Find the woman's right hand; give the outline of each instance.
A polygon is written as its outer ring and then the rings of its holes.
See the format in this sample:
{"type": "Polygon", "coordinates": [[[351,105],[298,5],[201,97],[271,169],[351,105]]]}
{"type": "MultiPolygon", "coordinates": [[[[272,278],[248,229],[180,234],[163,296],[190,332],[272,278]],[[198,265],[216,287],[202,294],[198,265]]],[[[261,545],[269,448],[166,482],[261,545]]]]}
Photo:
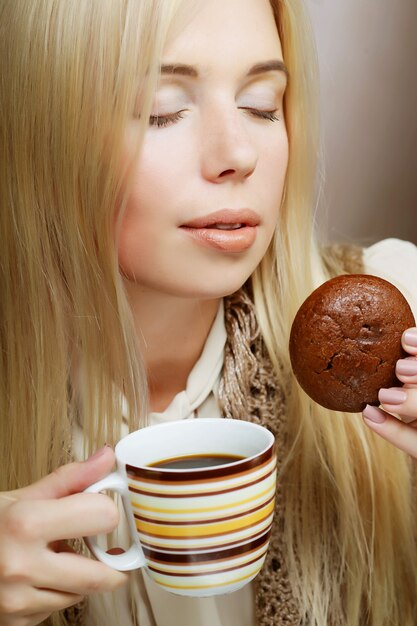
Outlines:
{"type": "Polygon", "coordinates": [[[85,596],[93,593],[113,590],[123,585],[127,580],[127,574],[116,571],[100,562],[76,554],[64,541],[69,538],[79,538],[113,531],[118,524],[118,510],[111,498],[102,494],[81,493],[86,487],[107,475],[112,469],[114,462],[114,454],[110,447],[105,447],[85,462],[65,465],[36,483],[19,490],[0,493],[0,626],[32,626],[40,623],[52,613],[77,603],[85,596]]]}

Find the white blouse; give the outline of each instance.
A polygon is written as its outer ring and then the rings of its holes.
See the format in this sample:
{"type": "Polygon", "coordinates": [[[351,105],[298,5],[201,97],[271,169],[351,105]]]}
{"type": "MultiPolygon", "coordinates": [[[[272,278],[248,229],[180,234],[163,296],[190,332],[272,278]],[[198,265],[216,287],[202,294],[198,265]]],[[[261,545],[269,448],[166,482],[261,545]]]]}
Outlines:
{"type": "MultiPolygon", "coordinates": [[[[190,598],[175,595],[160,588],[142,571],[131,572],[131,583],[113,594],[102,594],[90,597],[88,626],[135,626],[129,607],[129,591],[135,599],[137,610],[136,624],[140,626],[255,626],[253,583],[233,593],[205,598],[190,598]]],[[[223,361],[226,334],[223,316],[223,303],[221,303],[201,355],[188,377],[186,389],[175,396],[168,408],[163,413],[150,413],[149,425],[172,420],[189,419],[200,417],[220,417],[217,399],[217,393],[223,361]]],[[[365,272],[386,278],[400,289],[410,304],[417,320],[417,248],[414,244],[394,239],[386,239],[364,250],[365,272]]],[[[82,433],[79,427],[74,433],[74,452],[80,458],[84,458],[82,433]]],[[[125,548],[129,545],[125,524],[122,522],[117,542],[125,548]]],[[[127,434],[127,424],[122,435],[127,434]]]]}

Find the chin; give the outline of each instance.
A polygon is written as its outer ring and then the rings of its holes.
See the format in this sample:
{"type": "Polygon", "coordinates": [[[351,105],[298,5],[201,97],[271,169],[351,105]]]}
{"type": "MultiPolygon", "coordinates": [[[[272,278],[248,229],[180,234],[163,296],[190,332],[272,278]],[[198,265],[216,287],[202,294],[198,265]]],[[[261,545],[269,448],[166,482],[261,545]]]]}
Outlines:
{"type": "Polygon", "coordinates": [[[257,258],[243,264],[242,259],[235,259],[232,265],[219,264],[215,266],[208,264],[188,263],[179,267],[164,268],[165,272],[139,275],[125,275],[125,279],[131,284],[133,289],[136,284],[142,292],[151,292],[176,298],[197,299],[207,300],[212,299],[218,299],[233,294],[242,287],[253,272],[257,264],[257,258]]]}
{"type": "Polygon", "coordinates": [[[223,276],[221,281],[218,277],[212,280],[199,281],[193,284],[190,283],[187,285],[182,284],[178,289],[172,290],[172,295],[176,295],[180,297],[204,299],[202,300],[223,298],[236,292],[243,286],[250,275],[242,277],[228,279],[223,276]]]}

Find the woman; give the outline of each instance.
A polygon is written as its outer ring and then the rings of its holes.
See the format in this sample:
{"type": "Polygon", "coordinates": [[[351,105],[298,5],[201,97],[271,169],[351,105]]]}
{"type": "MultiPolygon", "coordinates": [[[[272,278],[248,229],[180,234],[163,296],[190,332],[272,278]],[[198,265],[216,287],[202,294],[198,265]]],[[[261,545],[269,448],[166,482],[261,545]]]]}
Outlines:
{"type": "MultiPolygon", "coordinates": [[[[403,423],[373,407],[366,410],[366,427],[360,417],[336,415],[313,404],[298,388],[291,375],[287,349],[290,325],[298,306],[311,290],[331,274],[356,270],[383,274],[399,284],[415,306],[417,296],[400,279],[417,255],[413,245],[386,241],[360,254],[357,250],[320,252],[311,229],[317,141],[311,47],[299,1],[235,0],[148,2],[114,0],[82,2],[5,0],[0,11],[4,67],[2,75],[1,261],[2,293],[1,455],[3,491],[0,501],[0,613],[2,624],[36,625],[52,614],[53,623],[63,623],[63,608],[70,623],[165,625],[288,624],[374,626],[416,623],[415,588],[417,568],[410,459],[400,449],[417,456],[416,430],[405,422],[417,419],[415,375],[397,373],[407,387],[405,404],[392,404],[398,394],[386,391],[384,408],[405,418],[403,423]],[[66,540],[110,531],[117,526],[117,508],[107,496],[79,493],[110,470],[115,456],[107,446],[84,463],[65,464],[147,423],[209,415],[256,420],[276,432],[279,451],[279,493],[274,531],[266,564],[256,583],[230,596],[192,601],[158,591],[139,571],[128,578],[78,553],[81,547],[66,540]]],[[[404,335],[404,348],[416,356],[415,328],[404,335]]]]}

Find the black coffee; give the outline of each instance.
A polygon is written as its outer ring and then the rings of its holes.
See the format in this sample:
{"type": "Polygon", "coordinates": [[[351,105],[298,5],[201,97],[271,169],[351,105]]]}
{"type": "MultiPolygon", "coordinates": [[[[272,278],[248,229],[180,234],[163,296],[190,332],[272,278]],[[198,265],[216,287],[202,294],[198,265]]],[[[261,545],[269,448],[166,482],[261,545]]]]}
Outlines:
{"type": "Polygon", "coordinates": [[[232,463],[243,459],[244,457],[238,455],[222,454],[197,454],[193,455],[186,455],[178,457],[175,457],[164,459],[148,465],[152,467],[167,469],[192,469],[207,468],[232,463]]]}

